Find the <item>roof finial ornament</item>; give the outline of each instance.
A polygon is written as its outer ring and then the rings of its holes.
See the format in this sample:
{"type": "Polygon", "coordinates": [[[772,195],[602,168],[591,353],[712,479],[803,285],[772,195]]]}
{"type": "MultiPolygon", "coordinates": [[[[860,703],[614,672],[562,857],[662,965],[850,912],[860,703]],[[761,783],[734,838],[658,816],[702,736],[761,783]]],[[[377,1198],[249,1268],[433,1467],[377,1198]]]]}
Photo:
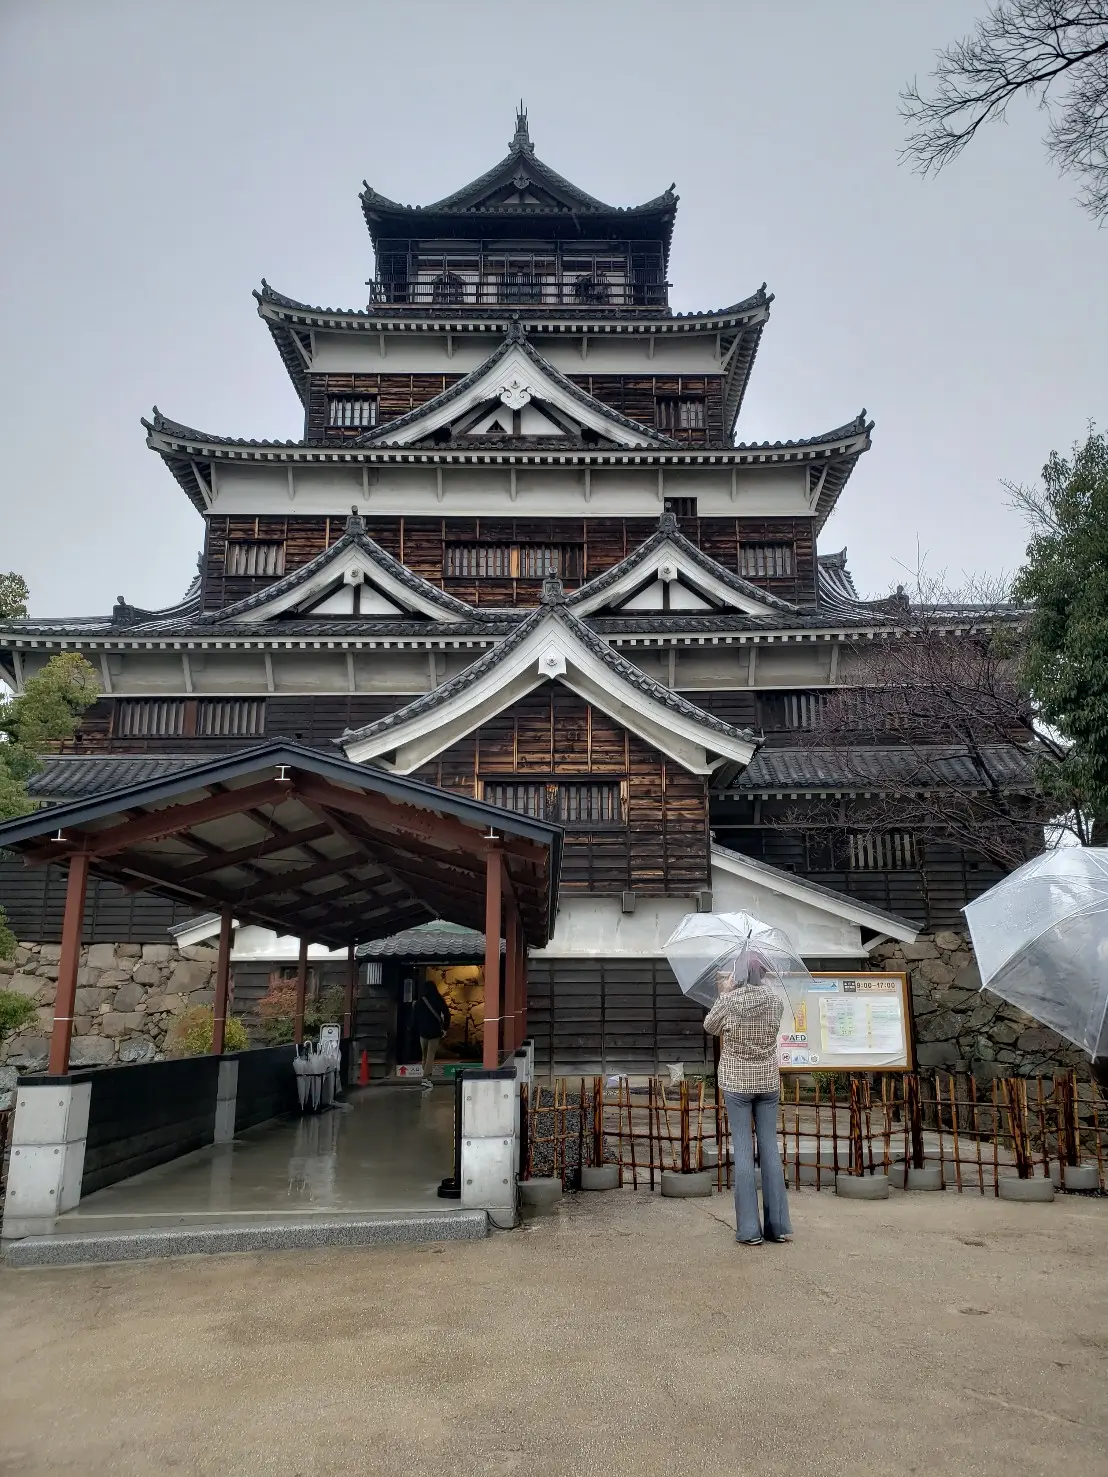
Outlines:
{"type": "Polygon", "coordinates": [[[522,153],[529,154],[533,152],[533,146],[529,135],[528,116],[522,98],[517,109],[515,132],[510,144],[511,153],[522,153]]]}
{"type": "Polygon", "coordinates": [[[566,601],[566,594],[560,577],[555,572],[546,575],[543,581],[542,590],[540,598],[542,604],[546,606],[564,605],[566,601]]]}
{"type": "Polygon", "coordinates": [[[672,535],[678,532],[678,525],[676,516],[672,508],[666,507],[659,518],[658,525],[659,531],[672,535]]]}
{"type": "Polygon", "coordinates": [[[365,520],[358,513],[357,505],[352,505],[350,516],[346,519],[345,528],[345,534],[352,536],[360,536],[365,534],[365,520]]]}

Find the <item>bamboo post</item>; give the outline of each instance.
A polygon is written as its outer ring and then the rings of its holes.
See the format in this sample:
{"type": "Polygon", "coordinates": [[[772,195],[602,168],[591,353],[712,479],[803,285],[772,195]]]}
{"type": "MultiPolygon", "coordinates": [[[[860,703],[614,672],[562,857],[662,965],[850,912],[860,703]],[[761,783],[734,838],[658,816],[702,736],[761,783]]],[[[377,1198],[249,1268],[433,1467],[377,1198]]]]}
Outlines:
{"type": "Polygon", "coordinates": [[[993,1150],[994,1186],[994,1197],[999,1197],[999,1147],[1000,1125],[1000,1113],[997,1090],[997,1082],[994,1077],[992,1084],[992,1103],[993,1107],[992,1128],[993,1150]]]}
{"type": "Polygon", "coordinates": [[[838,1128],[837,1106],[834,1073],[829,1080],[829,1091],[832,1128],[833,1160],[833,1169],[836,1177],[839,1171],[838,1128]]]}
{"type": "Polygon", "coordinates": [[[1039,1125],[1040,1149],[1045,1179],[1050,1179],[1050,1167],[1049,1146],[1044,1098],[1043,1079],[1039,1075],[1036,1079],[1036,1115],[1039,1125]]]}
{"type": "Polygon", "coordinates": [[[976,1159],[980,1194],[984,1196],[984,1187],[979,1118],[976,1082],[971,1072],[968,1077],[968,1085],[972,1114],[972,1124],[976,1150],[976,1159]]]}
{"type": "Polygon", "coordinates": [[[851,1173],[860,1176],[864,1173],[863,1147],[862,1140],[860,1096],[857,1076],[852,1074],[850,1082],[850,1113],[849,1120],[851,1173]]]}
{"type": "Polygon", "coordinates": [[[912,1168],[923,1169],[925,1161],[925,1152],[923,1134],[920,1082],[918,1074],[913,1074],[908,1078],[906,1116],[910,1120],[905,1132],[910,1132],[911,1144],[912,1168]]]}
{"type": "Polygon", "coordinates": [[[580,1183],[581,1171],[584,1166],[585,1142],[585,1080],[583,1076],[579,1079],[578,1108],[578,1159],[577,1163],[578,1177],[578,1183],[580,1183]]]}
{"type": "Polygon", "coordinates": [[[939,1072],[937,1070],[934,1075],[935,1113],[937,1130],[939,1154],[940,1182],[945,1185],[946,1181],[945,1176],[945,1141],[942,1117],[942,1098],[939,1072]]]}
{"type": "Polygon", "coordinates": [[[1102,1192],[1108,1187],[1105,1177],[1100,1112],[1103,1100],[1099,1085],[1096,1081],[1090,1081],[1090,1106],[1100,1188],[1102,1192]]]}
{"type": "Polygon", "coordinates": [[[821,1092],[818,1074],[813,1078],[814,1096],[814,1119],[816,1146],[816,1160],[815,1183],[817,1191],[821,1189],[822,1163],[821,1101],[821,1092]]]}
{"type": "MultiPolygon", "coordinates": [[[[638,1186],[638,1177],[636,1157],[634,1124],[633,1119],[633,1106],[629,1078],[624,1078],[627,1094],[628,1116],[629,1142],[633,1184],[633,1188],[637,1190],[638,1186]]],[[[653,1177],[653,1167],[651,1163],[650,1185],[652,1191],[654,1186],[653,1177]]]]}
{"type": "Polygon", "coordinates": [[[682,1077],[679,1093],[679,1126],[680,1148],[680,1167],[682,1173],[689,1173],[691,1168],[690,1121],[690,1102],[687,1081],[682,1077]]]}
{"type": "Polygon", "coordinates": [[[1027,1109],[1025,1080],[1008,1078],[1004,1082],[1004,1092],[1009,1118],[1009,1129],[1019,1179],[1031,1178],[1032,1163],[1027,1134],[1026,1113],[1027,1109]]]}
{"type": "Polygon", "coordinates": [[[958,1117],[957,1082],[954,1074],[949,1074],[952,1136],[956,1189],[961,1194],[962,1188],[961,1163],[957,1121],[958,1117]]]}

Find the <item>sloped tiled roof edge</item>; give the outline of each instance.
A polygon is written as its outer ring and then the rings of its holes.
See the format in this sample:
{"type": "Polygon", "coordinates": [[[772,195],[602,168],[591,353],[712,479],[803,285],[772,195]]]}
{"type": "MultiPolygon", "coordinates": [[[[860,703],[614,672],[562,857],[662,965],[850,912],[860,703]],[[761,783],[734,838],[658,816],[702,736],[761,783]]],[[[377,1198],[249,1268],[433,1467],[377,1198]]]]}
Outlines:
{"type": "Polygon", "coordinates": [[[654,534],[617,564],[580,587],[567,597],[566,604],[571,607],[578,605],[609,588],[647,560],[654,551],[666,542],[670,542],[698,567],[733,590],[774,609],[796,613],[796,606],[741,578],[713,560],[681,533],[673,512],[663,512],[654,534]]]}

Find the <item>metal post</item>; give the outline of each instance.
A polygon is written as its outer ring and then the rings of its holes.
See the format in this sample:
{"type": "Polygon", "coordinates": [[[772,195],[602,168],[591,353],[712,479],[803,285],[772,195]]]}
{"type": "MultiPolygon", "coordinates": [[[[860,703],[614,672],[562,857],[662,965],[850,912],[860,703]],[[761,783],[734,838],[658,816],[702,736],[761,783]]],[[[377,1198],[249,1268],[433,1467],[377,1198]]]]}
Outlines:
{"type": "Polygon", "coordinates": [[[307,966],[308,942],[306,938],[301,938],[299,942],[298,970],[296,986],[296,995],[294,1021],[294,1040],[296,1044],[302,1044],[304,1036],[304,1020],[307,986],[307,966]]]}
{"type": "Polygon", "coordinates": [[[347,969],[342,1036],[346,1040],[350,1039],[353,1033],[354,1001],[357,972],[357,963],[355,953],[355,946],[352,942],[348,947],[347,969]]]}
{"type": "Polygon", "coordinates": [[[502,854],[499,846],[490,846],[487,853],[486,872],[485,956],[484,973],[484,1004],[483,1065],[485,1069],[495,1069],[499,1063],[501,900],[502,878],[502,854]]]}
{"type": "Polygon", "coordinates": [[[230,908],[224,908],[222,912],[219,938],[214,1006],[212,1054],[221,1055],[224,1050],[226,1017],[228,1004],[232,929],[232,914],[230,908]]]}
{"type": "Polygon", "coordinates": [[[520,921],[514,902],[508,906],[505,922],[504,987],[503,1018],[504,1022],[503,1041],[504,1051],[513,1051],[519,1043],[517,1032],[517,1016],[520,993],[518,944],[520,921]]]}
{"type": "Polygon", "coordinates": [[[49,1073],[53,1076],[65,1076],[68,1071],[73,1016],[89,865],[88,854],[77,852],[71,856],[68,866],[68,875],[59,964],[59,969],[49,1056],[49,1073]]]}

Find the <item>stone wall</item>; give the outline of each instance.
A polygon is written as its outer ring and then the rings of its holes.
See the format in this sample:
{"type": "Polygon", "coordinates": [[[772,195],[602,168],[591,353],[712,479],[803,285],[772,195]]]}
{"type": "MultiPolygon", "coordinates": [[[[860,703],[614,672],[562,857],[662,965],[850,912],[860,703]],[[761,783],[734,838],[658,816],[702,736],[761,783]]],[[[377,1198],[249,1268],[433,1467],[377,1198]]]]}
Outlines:
{"type": "Polygon", "coordinates": [[[917,1062],[920,1067],[972,1072],[979,1079],[1024,1075],[1049,1074],[1057,1069],[1077,1068],[1083,1077],[1088,1075],[1088,1058],[1052,1031],[993,996],[980,994],[980,977],[968,935],[952,931],[920,936],[914,944],[886,943],[873,949],[874,966],[909,973],[917,1048],[917,1062]]]}
{"type": "MultiPolygon", "coordinates": [[[[74,1067],[160,1060],[166,1053],[166,1038],[175,1020],[193,1007],[213,1004],[217,949],[202,945],[180,948],[173,944],[98,943],[82,948],[76,993],[70,1065],[74,1067]]],[[[44,1070],[47,1061],[60,953],[56,944],[21,944],[12,960],[0,960],[0,989],[9,989],[33,999],[38,1008],[38,1019],[0,1045],[0,1106],[4,1105],[19,1072],[44,1070]]]]}

